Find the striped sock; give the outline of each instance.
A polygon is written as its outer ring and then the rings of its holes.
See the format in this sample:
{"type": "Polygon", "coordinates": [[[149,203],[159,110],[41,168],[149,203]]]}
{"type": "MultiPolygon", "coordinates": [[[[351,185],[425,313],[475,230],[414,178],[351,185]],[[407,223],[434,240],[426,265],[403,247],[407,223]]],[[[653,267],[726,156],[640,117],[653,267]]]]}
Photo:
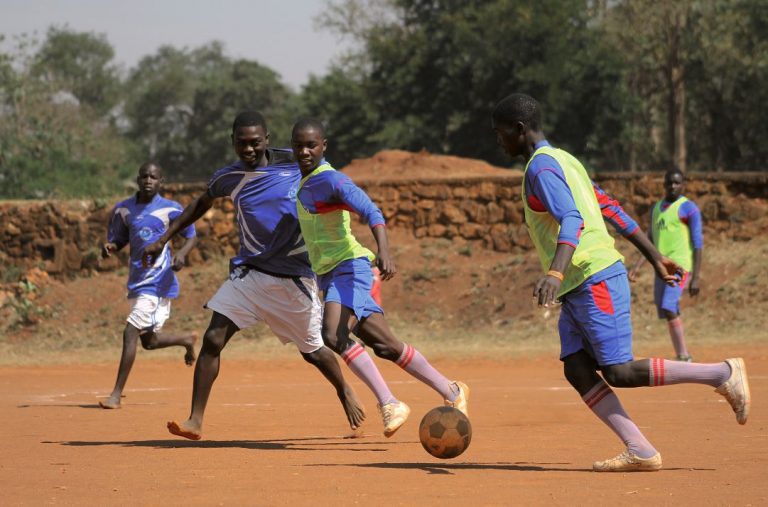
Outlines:
{"type": "Polygon", "coordinates": [[[686,363],[678,361],[669,361],[655,356],[650,362],[650,368],[648,368],[648,385],[652,387],[667,386],[674,384],[703,384],[714,387],[720,387],[731,375],[731,368],[726,362],[718,363],[686,363]]]}
{"type": "Polygon", "coordinates": [[[670,337],[677,356],[689,356],[684,337],[684,328],[682,320],[679,316],[674,319],[668,321],[668,325],[670,337]]]}
{"type": "Polygon", "coordinates": [[[352,372],[365,383],[374,394],[378,401],[382,406],[397,400],[392,393],[375,364],[370,356],[359,343],[353,342],[353,344],[344,351],[341,356],[352,372]]]}
{"type": "Polygon", "coordinates": [[[458,393],[451,387],[452,383],[435,369],[426,359],[422,354],[413,347],[407,344],[403,344],[403,350],[400,356],[395,363],[408,373],[431,387],[439,393],[445,400],[454,401],[458,393]]]}
{"type": "Polygon", "coordinates": [[[601,381],[581,398],[589,409],[621,439],[630,451],[640,458],[645,459],[654,456],[657,452],[624,410],[618,398],[610,387],[605,382],[601,381]]]}
{"type": "Polygon", "coordinates": [[[657,358],[651,358],[649,372],[649,387],[687,383],[695,383],[718,387],[728,380],[730,373],[730,368],[727,363],[688,363],[657,358]]]}

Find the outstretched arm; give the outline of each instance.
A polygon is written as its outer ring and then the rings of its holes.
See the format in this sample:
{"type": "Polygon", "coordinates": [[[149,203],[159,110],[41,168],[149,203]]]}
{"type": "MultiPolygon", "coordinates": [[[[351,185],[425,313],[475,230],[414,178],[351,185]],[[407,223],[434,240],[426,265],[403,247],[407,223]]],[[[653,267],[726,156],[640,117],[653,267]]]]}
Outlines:
{"type": "Polygon", "coordinates": [[[659,277],[668,285],[672,286],[679,282],[679,276],[684,272],[683,268],[670,259],[662,255],[651,242],[646,234],[641,234],[639,232],[626,237],[641,253],[651,264],[659,277]]]}
{"type": "MultiPolygon", "coordinates": [[[[636,282],[638,274],[640,269],[646,260],[644,256],[641,253],[637,258],[637,259],[632,268],[628,273],[628,277],[631,282],[636,282]]],[[[648,238],[652,243],[652,237],[650,231],[647,232],[648,238]]]]}
{"type": "Polygon", "coordinates": [[[142,255],[142,262],[145,267],[151,266],[154,262],[157,256],[162,252],[165,245],[170,239],[182,230],[195,222],[200,218],[212,207],[214,199],[206,191],[189,204],[179,216],[169,224],[169,226],[165,233],[155,242],[146,247],[142,255]]]}

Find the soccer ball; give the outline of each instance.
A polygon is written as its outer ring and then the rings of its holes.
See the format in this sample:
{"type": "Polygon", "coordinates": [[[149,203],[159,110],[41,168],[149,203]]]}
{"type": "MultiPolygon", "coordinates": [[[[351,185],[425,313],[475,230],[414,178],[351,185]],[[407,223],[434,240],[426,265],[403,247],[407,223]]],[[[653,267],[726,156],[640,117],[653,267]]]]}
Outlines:
{"type": "Polygon", "coordinates": [[[457,409],[445,406],[440,406],[429,411],[423,418],[420,424],[419,431],[420,440],[425,450],[433,456],[442,459],[448,459],[457,457],[467,449],[471,441],[472,431],[471,423],[465,414],[457,409]]]}

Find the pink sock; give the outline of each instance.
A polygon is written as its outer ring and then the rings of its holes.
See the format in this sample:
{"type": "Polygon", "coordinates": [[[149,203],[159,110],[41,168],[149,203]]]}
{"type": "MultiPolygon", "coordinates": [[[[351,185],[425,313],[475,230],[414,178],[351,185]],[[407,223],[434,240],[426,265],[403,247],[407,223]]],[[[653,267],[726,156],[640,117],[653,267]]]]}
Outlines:
{"type": "Polygon", "coordinates": [[[674,319],[668,321],[668,325],[670,337],[677,356],[688,356],[689,354],[685,343],[683,322],[679,316],[674,319]]]}
{"type": "Polygon", "coordinates": [[[342,358],[349,367],[351,371],[369,387],[377,399],[380,405],[384,405],[397,400],[391,392],[382,376],[370,356],[361,345],[355,342],[352,346],[348,347],[341,355],[342,358]]]}
{"type": "Polygon", "coordinates": [[[690,363],[666,360],[659,358],[651,358],[649,372],[649,385],[653,387],[658,386],[687,383],[695,383],[718,387],[728,380],[731,372],[727,363],[690,363]]]}
{"type": "Polygon", "coordinates": [[[424,356],[413,347],[407,344],[403,344],[404,346],[400,357],[397,359],[396,364],[402,368],[408,373],[431,387],[439,393],[445,400],[454,401],[458,393],[454,393],[449,380],[441,374],[428,362],[424,356]]]}
{"type": "Polygon", "coordinates": [[[629,417],[623,408],[618,398],[612,390],[606,383],[601,381],[581,398],[596,416],[617,434],[631,452],[644,460],[655,455],[657,451],[644,436],[636,425],[629,417]]]}

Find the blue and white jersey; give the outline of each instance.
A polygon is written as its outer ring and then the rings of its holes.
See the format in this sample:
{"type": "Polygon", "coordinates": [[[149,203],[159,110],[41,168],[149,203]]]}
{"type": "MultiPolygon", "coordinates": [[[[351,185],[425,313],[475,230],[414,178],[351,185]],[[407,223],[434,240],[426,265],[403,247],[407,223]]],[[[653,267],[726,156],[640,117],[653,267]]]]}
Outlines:
{"type": "Polygon", "coordinates": [[[300,168],[293,160],[291,151],[284,149],[269,149],[269,165],[257,168],[251,168],[238,161],[217,171],[208,183],[208,195],[214,198],[229,197],[234,203],[239,230],[240,249],[231,262],[231,269],[244,264],[277,276],[300,276],[313,277],[305,244],[301,236],[296,207],[296,196],[301,176],[300,168]]]}
{"type": "MultiPolygon", "coordinates": [[[[148,203],[137,203],[137,195],[134,196],[117,204],[112,213],[108,230],[107,240],[121,248],[127,244],[130,244],[130,265],[128,283],[128,298],[134,298],[141,294],[146,294],[168,298],[176,298],[179,293],[179,286],[171,266],[172,258],[169,244],[166,244],[162,254],[158,256],[153,266],[143,269],[141,256],[146,246],[155,242],[168,228],[170,222],[181,214],[183,209],[180,204],[157,195],[148,203]]],[[[179,234],[187,239],[196,235],[194,225],[190,225],[179,234]]]]}

